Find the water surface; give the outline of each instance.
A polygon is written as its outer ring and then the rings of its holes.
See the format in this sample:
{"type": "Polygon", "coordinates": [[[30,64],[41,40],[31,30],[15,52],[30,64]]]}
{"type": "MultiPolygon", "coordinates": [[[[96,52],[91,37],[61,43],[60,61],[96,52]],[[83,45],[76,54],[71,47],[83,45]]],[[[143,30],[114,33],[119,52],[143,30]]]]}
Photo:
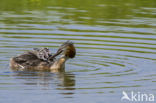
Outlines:
{"type": "Polygon", "coordinates": [[[75,1],[69,0],[20,0],[1,0],[0,7],[0,83],[0,103],[48,103],[52,102],[59,103],[86,103],[84,102],[93,103],[108,103],[121,102],[122,91],[129,93],[132,91],[144,93],[151,93],[156,95],[156,32],[156,5],[155,0],[117,0],[79,0],[75,1]],[[68,61],[66,65],[66,73],[28,72],[12,72],[9,67],[9,59],[14,56],[28,50],[30,50],[35,47],[49,47],[52,52],[55,53],[58,47],[67,40],[70,40],[74,42],[77,49],[77,54],[76,58],[68,61]]]}

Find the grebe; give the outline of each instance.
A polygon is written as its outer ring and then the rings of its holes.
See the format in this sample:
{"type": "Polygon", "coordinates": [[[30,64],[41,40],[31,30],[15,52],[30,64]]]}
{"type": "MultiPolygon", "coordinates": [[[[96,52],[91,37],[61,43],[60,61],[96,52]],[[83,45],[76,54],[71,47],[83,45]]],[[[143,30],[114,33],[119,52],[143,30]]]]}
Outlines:
{"type": "Polygon", "coordinates": [[[66,41],[66,42],[62,44],[54,55],[51,54],[48,48],[44,48],[38,49],[40,48],[35,48],[32,50],[24,53],[18,56],[16,56],[10,59],[10,66],[13,71],[44,71],[55,72],[64,71],[65,67],[65,62],[70,58],[74,58],[76,54],[76,50],[74,44],[70,41],[66,41]],[[59,56],[60,57],[56,59],[57,56],[59,56]]]}

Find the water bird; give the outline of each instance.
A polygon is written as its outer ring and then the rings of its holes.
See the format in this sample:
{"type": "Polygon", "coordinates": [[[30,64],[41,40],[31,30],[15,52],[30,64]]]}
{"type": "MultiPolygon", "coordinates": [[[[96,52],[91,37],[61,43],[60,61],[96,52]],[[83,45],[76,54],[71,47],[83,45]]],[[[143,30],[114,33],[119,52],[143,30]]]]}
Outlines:
{"type": "Polygon", "coordinates": [[[64,71],[65,69],[65,64],[68,59],[74,58],[76,54],[76,50],[74,45],[73,42],[69,41],[66,41],[60,46],[56,53],[52,55],[52,54],[48,48],[35,48],[32,50],[28,51],[24,53],[14,57],[10,59],[10,68],[14,71],[42,71],[57,72],[64,71]]]}

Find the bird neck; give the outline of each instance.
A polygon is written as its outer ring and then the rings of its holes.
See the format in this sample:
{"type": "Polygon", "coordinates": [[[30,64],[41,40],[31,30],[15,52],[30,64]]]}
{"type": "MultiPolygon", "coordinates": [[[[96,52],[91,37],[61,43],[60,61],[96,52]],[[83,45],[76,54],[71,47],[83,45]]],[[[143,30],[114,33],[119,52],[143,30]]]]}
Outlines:
{"type": "Polygon", "coordinates": [[[53,72],[57,71],[56,72],[60,71],[64,71],[65,66],[65,62],[69,59],[67,57],[63,56],[61,57],[52,64],[50,68],[51,71],[53,72]]]}

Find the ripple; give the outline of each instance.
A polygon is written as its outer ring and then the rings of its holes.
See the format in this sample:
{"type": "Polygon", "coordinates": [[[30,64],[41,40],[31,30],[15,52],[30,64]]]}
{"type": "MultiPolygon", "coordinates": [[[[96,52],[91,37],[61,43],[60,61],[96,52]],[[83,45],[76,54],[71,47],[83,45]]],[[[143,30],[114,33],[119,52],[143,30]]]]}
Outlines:
{"type": "Polygon", "coordinates": [[[131,3],[126,3],[126,7],[124,6],[119,7],[118,4],[103,4],[99,3],[94,6],[89,3],[85,4],[80,7],[74,6],[68,7],[68,5],[63,6],[59,2],[59,6],[54,5],[46,7],[43,11],[38,9],[30,10],[24,10],[20,12],[16,11],[5,11],[1,12],[0,22],[0,57],[2,58],[0,61],[1,70],[0,75],[0,90],[18,90],[24,92],[24,94],[30,90],[34,95],[37,90],[39,95],[43,93],[48,94],[54,93],[56,95],[64,95],[63,97],[68,99],[75,96],[83,94],[101,94],[99,95],[105,94],[112,98],[112,94],[117,94],[124,90],[143,90],[148,89],[151,93],[155,89],[154,85],[156,76],[155,74],[156,60],[156,49],[155,12],[155,8],[151,7],[144,7],[142,6],[137,8],[131,3]],[[67,40],[70,40],[74,42],[77,50],[77,54],[76,58],[68,61],[66,65],[66,73],[62,74],[33,72],[5,72],[9,70],[9,59],[14,56],[22,53],[35,47],[49,47],[52,53],[56,52],[58,47],[67,40]],[[120,12],[114,12],[118,7],[120,12]],[[100,10],[105,12],[98,12],[100,10]],[[91,8],[96,7],[94,10],[91,8]]]}

